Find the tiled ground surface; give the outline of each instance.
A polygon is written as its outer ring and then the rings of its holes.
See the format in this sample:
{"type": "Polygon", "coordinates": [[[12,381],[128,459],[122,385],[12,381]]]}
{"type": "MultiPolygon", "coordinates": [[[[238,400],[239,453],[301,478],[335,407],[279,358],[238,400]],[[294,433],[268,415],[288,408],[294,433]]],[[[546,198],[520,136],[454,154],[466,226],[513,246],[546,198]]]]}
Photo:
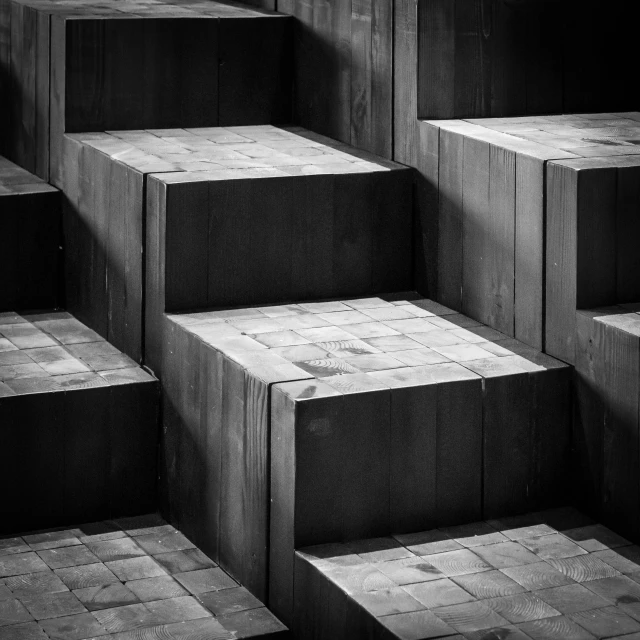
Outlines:
{"type": "Polygon", "coordinates": [[[5,195],[13,195],[29,193],[56,192],[57,190],[46,182],[30,173],[0,155],[0,196],[5,195]]]}
{"type": "Polygon", "coordinates": [[[389,170],[371,155],[299,128],[284,129],[265,125],[216,128],[151,130],[147,131],[119,131],[102,133],[68,134],[73,138],[108,155],[113,159],[143,172],[197,172],[197,176],[175,176],[173,180],[222,180],[261,177],[320,174],[358,173],[389,170]]]}
{"type": "Polygon", "coordinates": [[[630,113],[615,113],[520,117],[512,118],[472,119],[458,122],[466,122],[555,149],[564,150],[581,157],[602,157],[624,155],[640,155],[640,112],[630,113]]]}
{"type": "Polygon", "coordinates": [[[398,386],[410,379],[433,380],[441,374],[443,380],[460,368],[485,377],[541,370],[560,365],[556,361],[494,330],[429,300],[386,302],[379,297],[339,302],[327,302],[175,315],[169,317],[207,343],[227,354],[244,352],[243,362],[251,369],[246,352],[252,353],[255,366],[285,369],[295,378],[295,366],[299,379],[315,377],[338,389],[371,389],[398,386]]]}
{"type": "Polygon", "coordinates": [[[72,316],[65,312],[42,313],[22,316],[15,313],[0,313],[0,397],[19,394],[82,388],[151,380],[152,378],[131,359],[72,316]]]}
{"type": "Polygon", "coordinates": [[[156,516],[152,515],[82,526],[68,530],[0,539],[0,640],[79,640],[108,637],[119,640],[166,640],[247,638],[286,632],[284,626],[258,601],[176,530],[156,516]]]}
{"type": "Polygon", "coordinates": [[[300,553],[337,586],[353,598],[383,625],[405,640],[440,637],[478,639],[590,640],[597,638],[623,637],[632,640],[640,639],[640,548],[572,509],[561,509],[520,517],[461,526],[421,533],[341,545],[328,545],[304,550],[300,553]]]}

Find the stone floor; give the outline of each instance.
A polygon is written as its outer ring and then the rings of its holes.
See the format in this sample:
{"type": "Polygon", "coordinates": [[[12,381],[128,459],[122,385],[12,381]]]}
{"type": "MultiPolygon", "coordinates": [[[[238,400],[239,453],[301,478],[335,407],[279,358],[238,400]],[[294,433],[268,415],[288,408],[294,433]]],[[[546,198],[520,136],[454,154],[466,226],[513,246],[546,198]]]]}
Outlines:
{"type": "Polygon", "coordinates": [[[328,545],[302,550],[299,554],[318,569],[324,577],[355,601],[372,617],[402,640],[418,640],[442,637],[473,640],[525,639],[542,640],[589,640],[605,638],[640,640],[640,548],[573,510],[558,510],[507,520],[495,520],[419,533],[338,545],[328,545]]]}
{"type": "Polygon", "coordinates": [[[45,532],[0,539],[0,640],[82,640],[99,637],[121,640],[181,640],[199,638],[222,640],[229,638],[278,637],[287,630],[262,604],[199,550],[184,535],[155,515],[151,515],[81,526],[69,530],[45,532]]]}

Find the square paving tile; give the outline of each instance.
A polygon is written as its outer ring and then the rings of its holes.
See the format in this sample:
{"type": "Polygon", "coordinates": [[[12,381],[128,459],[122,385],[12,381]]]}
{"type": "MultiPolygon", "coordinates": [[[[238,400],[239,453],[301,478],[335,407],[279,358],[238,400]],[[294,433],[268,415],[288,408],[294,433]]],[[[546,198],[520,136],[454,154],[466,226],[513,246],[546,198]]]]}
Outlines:
{"type": "Polygon", "coordinates": [[[16,599],[6,599],[0,601],[0,628],[9,625],[33,620],[32,616],[22,603],[16,599]]]}
{"type": "Polygon", "coordinates": [[[518,624],[517,627],[525,633],[533,640],[594,640],[594,636],[585,629],[568,618],[564,616],[559,616],[535,621],[518,624]]]}
{"type": "Polygon", "coordinates": [[[439,570],[422,558],[418,557],[410,557],[376,564],[377,569],[386,575],[397,585],[403,585],[424,582],[443,578],[444,574],[439,570]]]}
{"type": "Polygon", "coordinates": [[[31,549],[24,541],[21,537],[12,537],[14,538],[0,539],[0,556],[11,555],[30,551],[31,549]]]}
{"type": "Polygon", "coordinates": [[[99,636],[106,635],[106,630],[89,612],[76,615],[56,618],[41,621],[41,625],[51,640],[82,640],[99,636]]]}
{"type": "Polygon", "coordinates": [[[238,584],[223,571],[219,568],[212,568],[176,574],[173,576],[189,591],[194,595],[238,586],[238,584]]]}
{"type": "Polygon", "coordinates": [[[560,558],[567,558],[587,554],[586,550],[565,537],[561,534],[552,534],[543,536],[519,539],[519,543],[543,559],[560,558]]]}
{"type": "Polygon", "coordinates": [[[491,570],[494,567],[476,554],[477,548],[473,550],[463,549],[431,555],[424,556],[425,560],[434,566],[447,576],[455,576],[491,570]]]}
{"type": "Polygon", "coordinates": [[[30,573],[47,571],[49,568],[43,560],[34,552],[23,553],[5,556],[0,556],[0,578],[30,573]]]}
{"type": "Polygon", "coordinates": [[[97,563],[100,560],[85,546],[81,544],[77,545],[39,551],[38,555],[53,569],[97,563]]]}
{"type": "Polygon", "coordinates": [[[154,556],[155,560],[171,574],[188,572],[196,570],[216,567],[217,565],[198,549],[187,549],[185,550],[159,554],[154,556]]]}
{"type": "Polygon", "coordinates": [[[614,550],[605,550],[595,552],[591,555],[603,561],[621,573],[627,574],[631,574],[640,572],[640,547],[633,545],[634,546],[621,547],[614,550]]]}
{"type": "Polygon", "coordinates": [[[219,616],[262,607],[263,605],[259,600],[243,587],[237,587],[223,590],[203,593],[198,595],[198,598],[203,605],[216,616],[219,616]]]}
{"type": "Polygon", "coordinates": [[[377,563],[408,558],[415,558],[416,556],[392,538],[378,538],[356,541],[346,544],[347,548],[361,557],[366,562],[373,563],[377,563]]]}
{"type": "Polygon", "coordinates": [[[94,541],[87,541],[86,546],[103,562],[123,560],[147,555],[145,551],[131,538],[119,538],[117,539],[94,541]]]}
{"type": "Polygon", "coordinates": [[[224,628],[233,634],[238,638],[247,638],[260,636],[269,637],[276,637],[286,631],[286,627],[266,608],[261,608],[253,609],[221,616],[218,620],[224,628]]]}
{"type": "Polygon", "coordinates": [[[103,564],[97,563],[95,564],[64,568],[55,570],[56,573],[66,585],[69,589],[73,590],[104,585],[108,584],[117,583],[119,579],[103,564]]]}
{"type": "Polygon", "coordinates": [[[134,604],[125,606],[97,611],[91,613],[99,623],[110,633],[117,633],[145,627],[157,626],[162,624],[162,620],[153,614],[142,604],[134,604]]]}
{"type": "Polygon", "coordinates": [[[524,622],[557,616],[560,612],[532,593],[523,593],[514,595],[487,600],[487,605],[507,620],[512,623],[524,622]]]}
{"type": "Polygon", "coordinates": [[[515,626],[511,625],[504,625],[491,629],[487,629],[465,634],[465,640],[532,640],[527,635],[515,626]]]}
{"type": "Polygon", "coordinates": [[[166,571],[156,562],[150,557],[144,556],[140,557],[127,559],[110,562],[106,562],[105,566],[115,574],[120,580],[124,582],[163,575],[166,575],[166,571]]]}
{"type": "Polygon", "coordinates": [[[394,535],[394,538],[415,554],[421,556],[425,556],[462,549],[462,545],[452,539],[446,534],[441,531],[435,530],[425,532],[410,534],[394,535]]]}
{"type": "Polygon", "coordinates": [[[525,588],[498,570],[484,572],[459,576],[452,578],[454,582],[463,588],[475,597],[479,599],[494,598],[504,596],[513,595],[524,592],[525,588]]]}
{"type": "Polygon", "coordinates": [[[598,638],[604,638],[618,636],[640,631],[640,622],[632,618],[625,613],[618,607],[611,606],[594,610],[574,613],[567,616],[598,638]]]}
{"type": "MultiPolygon", "coordinates": [[[[563,614],[567,614],[572,613],[610,606],[611,602],[581,584],[573,584],[569,585],[536,591],[536,595],[563,614]]],[[[587,585],[593,584],[600,581],[594,581],[590,583],[584,583],[587,585]]]]}
{"type": "Polygon", "coordinates": [[[130,536],[142,535],[153,532],[149,529],[161,526],[167,526],[168,523],[157,513],[143,515],[118,519],[114,521],[116,525],[126,532],[130,536]]]}
{"type": "Polygon", "coordinates": [[[438,638],[455,635],[453,628],[430,611],[419,611],[407,613],[387,616],[380,619],[380,623],[387,629],[400,638],[404,640],[424,640],[432,638],[438,638]]]}
{"type": "Polygon", "coordinates": [[[617,576],[621,574],[611,566],[593,555],[593,554],[562,559],[550,559],[548,562],[555,568],[577,582],[582,582],[617,576]]]}
{"type": "Polygon", "coordinates": [[[573,584],[573,580],[544,561],[538,563],[507,568],[501,571],[528,590],[532,591],[573,584]]]}
{"type": "Polygon", "coordinates": [[[376,617],[422,610],[426,609],[425,605],[419,602],[400,587],[394,587],[392,588],[369,592],[357,593],[353,595],[353,599],[372,615],[376,617]]]}
{"type": "Polygon", "coordinates": [[[511,541],[510,541],[474,548],[474,552],[479,556],[487,563],[498,569],[531,564],[539,562],[540,558],[529,551],[517,542],[511,541]]]}
{"type": "Polygon", "coordinates": [[[41,620],[66,616],[88,611],[74,594],[69,592],[59,592],[61,593],[41,594],[22,597],[22,602],[36,620],[41,620]]]}
{"type": "Polygon", "coordinates": [[[64,591],[68,591],[68,589],[56,574],[51,571],[41,572],[10,577],[4,580],[6,588],[10,590],[15,597],[19,598],[24,596],[41,594],[42,593],[52,593],[64,591]]]}
{"type": "Polygon", "coordinates": [[[451,580],[447,578],[428,582],[409,585],[404,586],[403,589],[429,609],[470,602],[476,599],[466,591],[451,580]]]}
{"type": "Polygon", "coordinates": [[[575,543],[589,552],[599,551],[621,547],[630,545],[629,541],[600,524],[595,524],[564,531],[564,535],[575,543]]]}
{"type": "Polygon", "coordinates": [[[82,533],[78,530],[63,530],[65,531],[47,532],[23,536],[25,541],[33,550],[37,551],[81,544],[77,536],[82,533]]]}
{"type": "Polygon", "coordinates": [[[159,534],[149,534],[136,537],[136,543],[145,550],[148,554],[153,555],[169,552],[195,548],[195,545],[188,540],[184,535],[176,531],[172,532],[159,534]]]}
{"type": "MultiPolygon", "coordinates": [[[[397,586],[391,579],[380,571],[376,566],[366,563],[360,563],[356,564],[331,564],[323,567],[323,571],[329,580],[335,583],[342,590],[352,595],[361,592],[373,591],[390,588],[397,586]]],[[[356,562],[361,561],[358,555],[356,562]]]]}
{"type": "Polygon", "coordinates": [[[131,581],[126,583],[126,587],[132,591],[137,597],[142,602],[180,597],[189,595],[189,593],[175,580],[169,575],[154,577],[131,581]]]}
{"type": "Polygon", "coordinates": [[[129,589],[118,581],[116,583],[90,587],[76,590],[73,592],[89,611],[113,608],[126,605],[139,603],[138,597],[129,589]]]}
{"type": "Polygon", "coordinates": [[[182,622],[194,619],[212,616],[211,612],[206,608],[192,596],[183,596],[183,597],[147,602],[145,606],[153,615],[164,623],[182,622]]]}
{"type": "Polygon", "coordinates": [[[470,524],[444,528],[442,531],[465,547],[469,548],[502,542],[508,540],[503,534],[497,531],[485,522],[479,522],[470,524]]]}
{"type": "Polygon", "coordinates": [[[486,602],[482,601],[477,601],[468,603],[444,607],[433,610],[434,614],[456,630],[464,634],[509,624],[507,620],[488,606],[486,602]]]}
{"type": "Polygon", "coordinates": [[[39,625],[35,622],[28,622],[4,627],[0,625],[0,640],[50,640],[39,625]]]}

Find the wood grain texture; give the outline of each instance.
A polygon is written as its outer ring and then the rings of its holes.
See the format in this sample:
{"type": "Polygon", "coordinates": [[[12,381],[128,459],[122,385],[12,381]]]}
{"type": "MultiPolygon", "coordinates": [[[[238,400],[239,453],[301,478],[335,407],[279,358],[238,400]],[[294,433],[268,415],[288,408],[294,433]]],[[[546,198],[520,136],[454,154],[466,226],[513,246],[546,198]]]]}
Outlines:
{"type": "Polygon", "coordinates": [[[640,219],[637,214],[640,197],[640,167],[619,167],[617,171],[617,206],[616,229],[616,258],[617,262],[616,277],[616,301],[620,303],[637,302],[640,298],[640,254],[634,241],[640,230],[640,219]]]}

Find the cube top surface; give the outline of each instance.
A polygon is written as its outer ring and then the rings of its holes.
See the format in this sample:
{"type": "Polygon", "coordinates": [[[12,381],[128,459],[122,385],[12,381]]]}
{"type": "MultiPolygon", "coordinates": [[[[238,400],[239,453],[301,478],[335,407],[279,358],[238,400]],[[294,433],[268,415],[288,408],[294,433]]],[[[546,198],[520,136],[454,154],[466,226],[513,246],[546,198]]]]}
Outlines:
{"type": "Polygon", "coordinates": [[[94,387],[153,381],[153,377],[140,368],[136,363],[68,313],[63,312],[38,313],[21,315],[14,312],[2,312],[0,316],[0,397],[33,393],[51,392],[94,387]]]}
{"type": "Polygon", "coordinates": [[[605,325],[632,335],[640,337],[640,303],[632,303],[590,310],[581,310],[578,313],[605,325]]]}
{"type": "Polygon", "coordinates": [[[576,168],[587,168],[606,165],[610,162],[631,165],[640,165],[640,112],[587,114],[458,120],[426,121],[433,126],[519,152],[546,160],[560,160],[569,164],[576,160],[576,168]]]}
{"type": "Polygon", "coordinates": [[[7,196],[24,194],[43,193],[56,193],[58,190],[48,184],[43,180],[25,170],[0,155],[0,196],[7,196]]]}
{"type": "Polygon", "coordinates": [[[119,18],[134,17],[157,18],[187,17],[200,18],[244,18],[271,17],[279,19],[288,19],[284,15],[254,7],[250,7],[232,0],[185,0],[128,0],[124,1],[116,0],[13,0],[18,3],[36,10],[69,18],[119,18]]]}
{"type": "Polygon", "coordinates": [[[72,138],[107,155],[113,160],[144,173],[158,173],[157,179],[167,182],[192,182],[303,175],[369,173],[404,168],[299,128],[280,128],[269,125],[259,126],[215,127],[210,128],[122,131],[68,135],[72,138]]]}
{"type": "Polygon", "coordinates": [[[388,302],[379,298],[294,304],[255,308],[167,315],[170,320],[229,358],[241,364],[249,373],[273,382],[291,382],[282,389],[296,400],[346,393],[381,390],[543,371],[566,366],[561,363],[466,317],[429,300],[388,302]]]}

